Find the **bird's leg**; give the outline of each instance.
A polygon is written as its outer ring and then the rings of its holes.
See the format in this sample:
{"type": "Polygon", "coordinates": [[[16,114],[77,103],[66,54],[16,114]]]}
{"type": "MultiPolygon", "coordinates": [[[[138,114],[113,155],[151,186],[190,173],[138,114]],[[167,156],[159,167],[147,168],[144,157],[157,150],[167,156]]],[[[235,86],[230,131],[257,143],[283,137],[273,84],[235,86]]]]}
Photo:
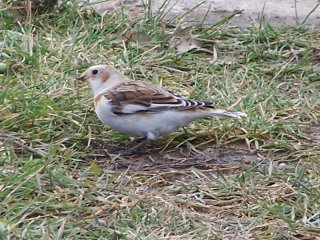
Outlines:
{"type": "Polygon", "coordinates": [[[122,156],[126,156],[131,155],[135,153],[139,152],[139,149],[140,151],[142,147],[143,147],[151,141],[147,138],[146,139],[142,141],[133,147],[126,150],[120,152],[121,157],[122,156]]]}

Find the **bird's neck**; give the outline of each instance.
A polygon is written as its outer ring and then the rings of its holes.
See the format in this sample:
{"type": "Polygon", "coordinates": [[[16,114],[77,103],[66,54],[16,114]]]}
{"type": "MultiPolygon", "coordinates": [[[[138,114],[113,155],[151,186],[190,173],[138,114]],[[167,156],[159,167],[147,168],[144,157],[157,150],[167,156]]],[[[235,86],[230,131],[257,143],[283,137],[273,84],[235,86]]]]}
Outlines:
{"type": "Polygon", "coordinates": [[[119,85],[123,84],[123,83],[128,81],[129,79],[123,76],[111,76],[106,82],[100,83],[96,83],[94,82],[90,83],[90,85],[93,91],[95,97],[96,96],[97,96],[104,92],[106,92],[112,89],[113,89],[119,85]]]}

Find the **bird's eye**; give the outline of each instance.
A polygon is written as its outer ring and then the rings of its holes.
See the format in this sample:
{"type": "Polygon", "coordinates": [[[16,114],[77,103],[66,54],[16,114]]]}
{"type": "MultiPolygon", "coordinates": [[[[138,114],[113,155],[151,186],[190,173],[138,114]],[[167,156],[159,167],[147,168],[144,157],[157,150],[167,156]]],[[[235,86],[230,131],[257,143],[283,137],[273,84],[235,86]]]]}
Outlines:
{"type": "Polygon", "coordinates": [[[95,70],[92,71],[93,76],[94,75],[98,74],[99,71],[95,69],[95,70]]]}

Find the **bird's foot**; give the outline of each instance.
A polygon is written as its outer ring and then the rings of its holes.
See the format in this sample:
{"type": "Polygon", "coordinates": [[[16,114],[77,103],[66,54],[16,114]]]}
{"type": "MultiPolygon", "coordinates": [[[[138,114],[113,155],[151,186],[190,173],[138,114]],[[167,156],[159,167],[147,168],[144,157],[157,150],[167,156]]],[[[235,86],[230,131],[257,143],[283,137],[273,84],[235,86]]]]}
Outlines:
{"type": "Polygon", "coordinates": [[[148,144],[151,141],[148,139],[146,139],[144,140],[133,147],[126,150],[120,152],[119,155],[122,156],[127,156],[139,153],[143,152],[142,151],[144,146],[148,144]]]}

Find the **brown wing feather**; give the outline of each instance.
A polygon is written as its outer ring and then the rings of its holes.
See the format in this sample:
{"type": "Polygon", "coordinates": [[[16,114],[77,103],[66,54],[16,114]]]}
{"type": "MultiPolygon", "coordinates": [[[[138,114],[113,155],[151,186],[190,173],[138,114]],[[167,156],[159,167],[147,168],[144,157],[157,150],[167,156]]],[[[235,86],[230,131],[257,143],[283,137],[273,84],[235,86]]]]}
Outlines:
{"type": "Polygon", "coordinates": [[[197,101],[189,100],[177,95],[171,93],[167,91],[150,84],[139,82],[127,82],[120,85],[116,88],[103,94],[111,103],[113,107],[113,113],[118,114],[128,113],[123,111],[125,107],[130,106],[135,106],[133,112],[129,113],[139,112],[145,112],[152,113],[157,112],[168,109],[182,110],[196,108],[215,108],[211,102],[197,101]]]}

